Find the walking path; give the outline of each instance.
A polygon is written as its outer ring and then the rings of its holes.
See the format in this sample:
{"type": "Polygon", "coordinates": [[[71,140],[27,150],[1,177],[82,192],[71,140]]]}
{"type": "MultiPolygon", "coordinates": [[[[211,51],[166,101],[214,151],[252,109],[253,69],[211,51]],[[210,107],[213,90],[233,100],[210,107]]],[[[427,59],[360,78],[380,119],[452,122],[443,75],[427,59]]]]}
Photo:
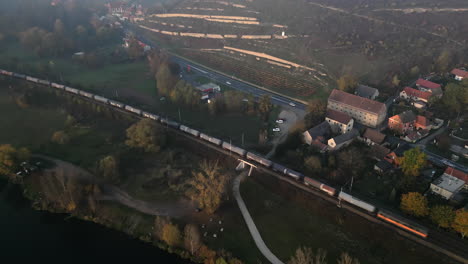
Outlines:
{"type": "Polygon", "coordinates": [[[243,217],[247,225],[253,239],[258,248],[265,257],[267,259],[274,264],[285,264],[275,256],[268,248],[262,239],[260,234],[240,194],[240,184],[241,180],[245,178],[246,174],[245,171],[235,178],[233,184],[233,193],[243,217]]]}

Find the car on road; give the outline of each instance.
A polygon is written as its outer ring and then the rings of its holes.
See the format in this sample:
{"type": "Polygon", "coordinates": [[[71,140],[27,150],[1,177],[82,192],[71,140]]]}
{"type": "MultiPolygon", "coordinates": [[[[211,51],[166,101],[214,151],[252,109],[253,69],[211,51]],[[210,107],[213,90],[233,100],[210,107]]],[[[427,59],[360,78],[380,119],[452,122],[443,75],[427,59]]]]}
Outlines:
{"type": "Polygon", "coordinates": [[[226,84],[230,85],[232,84],[228,81],[226,81],[226,84]]]}
{"type": "Polygon", "coordinates": [[[297,105],[295,103],[291,102],[289,104],[290,106],[295,107],[297,105]]]}
{"type": "Polygon", "coordinates": [[[280,128],[273,128],[272,131],[275,132],[280,132],[280,128]]]}
{"type": "Polygon", "coordinates": [[[285,123],[284,122],[284,120],[283,119],[280,119],[276,120],[276,123],[281,124],[285,123]]]}

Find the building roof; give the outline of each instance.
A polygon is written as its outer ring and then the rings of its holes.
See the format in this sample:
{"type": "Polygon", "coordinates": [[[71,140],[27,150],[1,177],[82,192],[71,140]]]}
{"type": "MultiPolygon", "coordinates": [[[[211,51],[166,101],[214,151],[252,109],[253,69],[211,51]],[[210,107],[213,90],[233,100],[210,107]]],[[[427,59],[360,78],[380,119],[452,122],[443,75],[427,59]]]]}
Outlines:
{"type": "Polygon", "coordinates": [[[371,145],[370,153],[371,157],[374,157],[380,160],[384,159],[386,155],[387,155],[390,153],[390,149],[387,148],[383,146],[379,145],[373,145],[372,147],[371,145]]]}
{"type": "Polygon", "coordinates": [[[326,114],[326,118],[333,120],[342,124],[348,124],[352,118],[350,116],[345,113],[340,112],[332,109],[328,109],[326,114]]]}
{"type": "Polygon", "coordinates": [[[386,136],[378,131],[374,129],[367,128],[364,133],[363,136],[363,137],[368,139],[378,144],[381,144],[384,140],[386,136]]]}
{"type": "Polygon", "coordinates": [[[318,137],[323,136],[329,133],[330,131],[330,126],[328,122],[324,121],[323,122],[316,126],[312,128],[307,131],[313,140],[317,139],[318,137]]]}
{"type": "Polygon", "coordinates": [[[393,152],[396,156],[401,157],[403,156],[404,152],[405,152],[411,149],[410,145],[406,144],[407,143],[403,143],[399,145],[393,152]]]}
{"type": "Polygon", "coordinates": [[[447,168],[444,173],[445,174],[455,177],[463,181],[468,184],[468,173],[465,173],[452,167],[447,167],[447,168]]]}
{"type": "Polygon", "coordinates": [[[429,100],[429,98],[433,95],[429,92],[426,92],[422,91],[409,87],[405,87],[403,91],[404,92],[409,96],[415,97],[427,100],[429,100]]]}
{"type": "Polygon", "coordinates": [[[406,134],[406,138],[407,138],[412,141],[415,141],[421,138],[420,134],[416,131],[414,131],[412,132],[407,135],[406,134]]]}
{"type": "Polygon", "coordinates": [[[417,80],[416,85],[421,86],[428,89],[437,89],[441,88],[441,85],[430,81],[426,80],[420,78],[420,79],[417,80]]]}
{"type": "Polygon", "coordinates": [[[338,145],[351,140],[355,138],[359,135],[359,133],[356,129],[352,129],[352,130],[348,132],[338,136],[334,138],[333,139],[336,145],[338,145]]]}
{"type": "Polygon", "coordinates": [[[375,88],[364,85],[358,85],[356,89],[355,94],[361,97],[368,98],[370,98],[374,96],[378,93],[378,90],[375,88]]]}
{"type": "Polygon", "coordinates": [[[453,74],[457,76],[460,76],[464,78],[468,78],[468,71],[463,70],[459,69],[453,69],[451,72],[451,74],[453,74]]]}
{"type": "Polygon", "coordinates": [[[334,89],[331,93],[328,99],[329,101],[333,101],[351,106],[371,113],[378,114],[386,111],[386,107],[384,103],[382,103],[372,100],[355,95],[351,94],[338,90],[334,89]]]}
{"type": "Polygon", "coordinates": [[[392,168],[392,164],[385,160],[380,160],[382,161],[377,162],[375,166],[377,167],[384,172],[385,172],[391,169],[392,168]]]}
{"type": "Polygon", "coordinates": [[[458,190],[463,186],[464,186],[465,182],[455,177],[445,174],[442,175],[433,182],[433,184],[439,187],[452,193],[457,191],[458,190]]]}
{"type": "Polygon", "coordinates": [[[326,151],[328,149],[328,145],[325,144],[319,141],[312,141],[311,144],[311,146],[313,146],[317,148],[321,151],[326,151]]]}
{"type": "Polygon", "coordinates": [[[407,123],[412,122],[416,120],[416,117],[414,113],[410,110],[409,110],[397,115],[391,117],[389,118],[393,120],[405,124],[403,123],[407,123]]]}
{"type": "Polygon", "coordinates": [[[416,118],[416,124],[419,124],[417,125],[426,127],[430,125],[430,123],[428,119],[424,116],[418,115],[416,118]]]}

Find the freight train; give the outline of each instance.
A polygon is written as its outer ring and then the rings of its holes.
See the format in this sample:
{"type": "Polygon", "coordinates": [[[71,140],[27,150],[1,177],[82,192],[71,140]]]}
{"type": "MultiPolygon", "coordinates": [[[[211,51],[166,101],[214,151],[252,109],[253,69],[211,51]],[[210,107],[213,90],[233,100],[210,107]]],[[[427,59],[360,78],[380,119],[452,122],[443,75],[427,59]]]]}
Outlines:
{"type": "Polygon", "coordinates": [[[138,116],[158,121],[165,126],[179,130],[191,136],[210,143],[227,151],[232,155],[236,155],[246,159],[259,165],[290,178],[311,188],[316,189],[328,195],[336,198],[362,210],[375,217],[391,224],[420,237],[426,238],[429,233],[428,229],[409,220],[395,213],[380,209],[373,205],[349,194],[338,190],[326,184],[277,163],[271,161],[261,155],[251,152],[227,142],[225,142],[217,138],[213,137],[169,119],[161,117],[155,114],[143,111],[137,108],[97,95],[59,84],[29,76],[0,69],[0,75],[8,76],[26,80],[35,83],[52,87],[57,89],[61,89],[66,92],[81,96],[113,107],[118,108],[138,116]]]}

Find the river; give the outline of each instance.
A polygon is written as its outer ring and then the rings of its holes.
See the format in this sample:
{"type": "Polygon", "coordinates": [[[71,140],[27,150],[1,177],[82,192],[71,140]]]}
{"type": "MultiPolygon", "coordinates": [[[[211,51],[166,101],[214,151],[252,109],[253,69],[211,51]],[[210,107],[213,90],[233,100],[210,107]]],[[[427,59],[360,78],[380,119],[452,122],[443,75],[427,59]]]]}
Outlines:
{"type": "Polygon", "coordinates": [[[65,263],[125,263],[140,263],[145,262],[171,264],[189,264],[190,262],[182,259],[176,255],[165,252],[148,244],[132,238],[124,234],[93,223],[70,218],[65,215],[53,214],[32,209],[28,200],[23,197],[19,186],[13,186],[0,179],[0,258],[3,263],[54,263],[58,262],[65,263]]]}

